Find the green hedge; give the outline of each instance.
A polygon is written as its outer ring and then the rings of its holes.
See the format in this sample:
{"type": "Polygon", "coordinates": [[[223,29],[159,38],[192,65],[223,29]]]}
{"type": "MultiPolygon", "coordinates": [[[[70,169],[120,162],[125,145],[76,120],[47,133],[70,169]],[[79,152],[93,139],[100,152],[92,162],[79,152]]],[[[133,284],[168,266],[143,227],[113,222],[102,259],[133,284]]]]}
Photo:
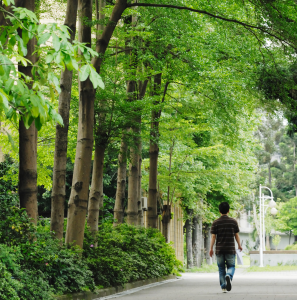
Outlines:
{"type": "Polygon", "coordinates": [[[41,299],[48,300],[53,299],[53,295],[84,291],[104,287],[120,285],[142,279],[160,277],[172,273],[173,269],[181,265],[176,259],[173,247],[167,244],[163,236],[156,230],[137,227],[124,224],[114,228],[111,224],[101,225],[98,234],[95,238],[86,230],[83,250],[73,247],[66,247],[53,238],[49,230],[49,221],[40,221],[37,227],[30,223],[24,210],[15,207],[9,207],[10,199],[1,198],[0,215],[0,299],[19,300],[37,300],[41,299]]]}

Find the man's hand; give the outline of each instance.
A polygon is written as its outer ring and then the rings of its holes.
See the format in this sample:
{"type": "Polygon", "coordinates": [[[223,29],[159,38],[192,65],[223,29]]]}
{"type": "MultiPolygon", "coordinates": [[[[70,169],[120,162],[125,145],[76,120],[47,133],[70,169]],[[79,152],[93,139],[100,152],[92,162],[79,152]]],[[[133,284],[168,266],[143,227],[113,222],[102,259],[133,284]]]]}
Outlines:
{"type": "Polygon", "coordinates": [[[212,248],[209,252],[210,257],[214,256],[213,255],[213,250],[212,248]]]}
{"type": "Polygon", "coordinates": [[[243,250],[241,246],[242,245],[238,245],[238,248],[241,252],[243,250]]]}

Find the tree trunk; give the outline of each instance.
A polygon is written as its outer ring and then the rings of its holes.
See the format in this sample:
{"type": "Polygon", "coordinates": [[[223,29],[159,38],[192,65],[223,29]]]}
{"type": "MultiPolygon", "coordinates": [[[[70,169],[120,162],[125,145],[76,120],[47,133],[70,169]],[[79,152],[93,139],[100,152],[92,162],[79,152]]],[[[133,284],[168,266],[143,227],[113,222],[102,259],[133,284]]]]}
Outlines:
{"type": "MultiPolygon", "coordinates": [[[[89,78],[83,82],[79,82],[79,118],[77,142],[75,162],[73,176],[71,193],[68,206],[67,228],[66,235],[66,244],[74,243],[74,245],[78,245],[82,248],[83,244],[84,232],[87,207],[90,176],[93,141],[94,111],[94,105],[95,91],[89,78]]],[[[90,48],[91,44],[91,27],[85,22],[80,22],[79,34],[80,42],[86,43],[90,48]]],[[[83,20],[87,19],[88,21],[92,21],[92,0],[79,0],[79,7],[81,11],[83,20]]]]}
{"type": "Polygon", "coordinates": [[[193,255],[192,246],[192,238],[191,234],[192,232],[191,223],[192,223],[190,219],[188,219],[185,224],[186,230],[186,239],[187,257],[187,269],[189,269],[193,267],[193,258],[192,253],[193,255]]]}
{"type": "Polygon", "coordinates": [[[199,268],[202,266],[202,246],[203,248],[202,241],[203,241],[202,236],[202,218],[197,215],[193,218],[193,228],[192,237],[193,257],[193,265],[199,268]]]}
{"type": "MultiPolygon", "coordinates": [[[[19,189],[20,207],[25,208],[29,217],[36,225],[38,216],[37,191],[37,130],[33,121],[29,129],[26,129],[22,120],[19,123],[19,189]]],[[[28,52],[26,58],[34,64],[37,60],[36,55],[32,53],[35,51],[36,39],[34,38],[28,42],[27,47],[28,52]]],[[[19,7],[23,7],[31,11],[35,11],[35,0],[28,0],[26,1],[18,1],[19,7]]],[[[26,76],[32,77],[32,66],[26,66],[19,65],[18,69],[26,76]]]]}
{"type": "MultiPolygon", "coordinates": [[[[53,174],[53,182],[51,202],[51,225],[50,229],[54,234],[57,239],[63,239],[64,221],[66,178],[67,149],[68,143],[69,114],[70,110],[71,93],[73,72],[66,68],[61,74],[61,78],[60,82],[61,92],[59,96],[59,113],[63,120],[63,126],[57,124],[56,127],[55,152],[53,174]]],[[[69,27],[71,36],[70,40],[71,44],[75,38],[76,30],[76,22],[77,16],[78,0],[68,0],[65,20],[64,24],[69,27]]]]}
{"type": "Polygon", "coordinates": [[[205,242],[206,246],[206,263],[209,265],[213,264],[212,263],[212,259],[209,254],[211,241],[211,227],[209,226],[207,226],[206,231],[206,238],[205,242]]]}
{"type": "Polygon", "coordinates": [[[272,182],[271,169],[270,162],[268,163],[268,167],[269,181],[269,185],[271,188],[272,182]]]}
{"type": "Polygon", "coordinates": [[[127,148],[126,135],[127,134],[123,133],[121,143],[120,151],[118,157],[118,163],[117,184],[116,197],[114,211],[114,225],[122,224],[124,220],[124,205],[125,197],[126,181],[127,161],[127,148]]]}
{"type": "Polygon", "coordinates": [[[139,145],[138,151],[139,153],[138,157],[139,161],[139,166],[138,183],[138,197],[137,195],[138,201],[138,225],[143,227],[144,225],[143,211],[142,202],[142,191],[141,186],[142,172],[141,168],[142,162],[142,144],[140,140],[139,145]]]}
{"type": "Polygon", "coordinates": [[[269,234],[266,234],[266,249],[268,252],[271,248],[270,247],[270,238],[269,234]]]}
{"type": "MultiPolygon", "coordinates": [[[[148,227],[157,228],[157,182],[158,162],[159,148],[158,144],[159,136],[159,108],[152,110],[150,139],[149,156],[150,160],[149,165],[149,181],[148,204],[148,210],[147,214],[148,222],[148,227]]],[[[160,89],[161,85],[162,74],[161,73],[154,75],[154,95],[158,94],[160,89]]],[[[157,100],[155,104],[159,103],[157,100]]]]}
{"type": "Polygon", "coordinates": [[[171,211],[171,206],[167,204],[168,205],[163,205],[162,218],[162,233],[165,238],[167,243],[171,242],[170,241],[170,229],[171,211]]]}
{"type": "Polygon", "coordinates": [[[103,179],[104,157],[106,147],[104,143],[101,145],[96,145],[95,150],[94,162],[93,167],[92,180],[90,192],[89,196],[88,213],[87,223],[90,228],[90,230],[94,232],[98,231],[99,217],[99,212],[103,207],[103,179]]]}

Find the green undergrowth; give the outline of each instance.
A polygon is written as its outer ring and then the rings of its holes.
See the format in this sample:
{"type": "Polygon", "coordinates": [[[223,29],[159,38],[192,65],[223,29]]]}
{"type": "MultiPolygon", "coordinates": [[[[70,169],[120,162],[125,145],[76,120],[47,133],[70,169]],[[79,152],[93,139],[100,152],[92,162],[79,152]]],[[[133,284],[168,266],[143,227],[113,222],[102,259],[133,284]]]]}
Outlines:
{"type": "Polygon", "coordinates": [[[100,226],[98,234],[95,238],[86,230],[83,250],[76,247],[68,247],[53,238],[49,230],[49,220],[38,221],[37,227],[29,221],[25,211],[17,207],[17,197],[12,193],[7,193],[5,198],[0,195],[1,204],[0,209],[0,300],[49,300],[54,299],[54,295],[58,295],[89,290],[93,291],[99,288],[122,285],[126,283],[149,278],[163,277],[170,274],[181,266],[181,262],[176,259],[173,247],[167,243],[161,233],[154,229],[147,229],[123,224],[114,228],[111,223],[100,226]],[[99,247],[94,247],[97,242],[99,247]]]}
{"type": "Polygon", "coordinates": [[[284,249],[287,250],[297,250],[297,242],[293,243],[295,244],[289,245],[284,249]]]}
{"type": "Polygon", "coordinates": [[[213,264],[209,265],[205,263],[204,263],[201,268],[195,267],[194,267],[190,269],[186,269],[185,272],[198,273],[213,273],[218,271],[218,267],[217,264],[213,264]]]}
{"type": "Polygon", "coordinates": [[[247,268],[247,271],[250,272],[273,272],[290,271],[297,271],[297,266],[295,265],[290,266],[284,265],[282,266],[268,266],[262,267],[254,266],[247,268]]]}

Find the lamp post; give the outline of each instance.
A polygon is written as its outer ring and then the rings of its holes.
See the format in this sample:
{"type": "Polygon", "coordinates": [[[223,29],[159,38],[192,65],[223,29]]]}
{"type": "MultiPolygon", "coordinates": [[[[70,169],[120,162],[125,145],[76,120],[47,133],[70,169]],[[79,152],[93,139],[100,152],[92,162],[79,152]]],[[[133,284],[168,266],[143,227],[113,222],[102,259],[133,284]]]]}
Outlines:
{"type": "Polygon", "coordinates": [[[265,213],[267,209],[269,206],[272,210],[270,211],[272,215],[276,215],[277,211],[276,207],[275,209],[276,204],[274,200],[273,199],[273,194],[271,190],[267,187],[263,186],[260,183],[259,192],[259,196],[260,216],[260,232],[259,236],[260,240],[260,245],[259,249],[260,257],[260,267],[264,267],[263,260],[263,249],[265,249],[265,213]],[[262,195],[262,189],[266,189],[270,192],[271,196],[266,196],[262,195]],[[267,199],[271,199],[267,206],[266,204],[265,206],[265,200],[267,199]],[[266,210],[265,209],[266,206],[266,210]]]}

